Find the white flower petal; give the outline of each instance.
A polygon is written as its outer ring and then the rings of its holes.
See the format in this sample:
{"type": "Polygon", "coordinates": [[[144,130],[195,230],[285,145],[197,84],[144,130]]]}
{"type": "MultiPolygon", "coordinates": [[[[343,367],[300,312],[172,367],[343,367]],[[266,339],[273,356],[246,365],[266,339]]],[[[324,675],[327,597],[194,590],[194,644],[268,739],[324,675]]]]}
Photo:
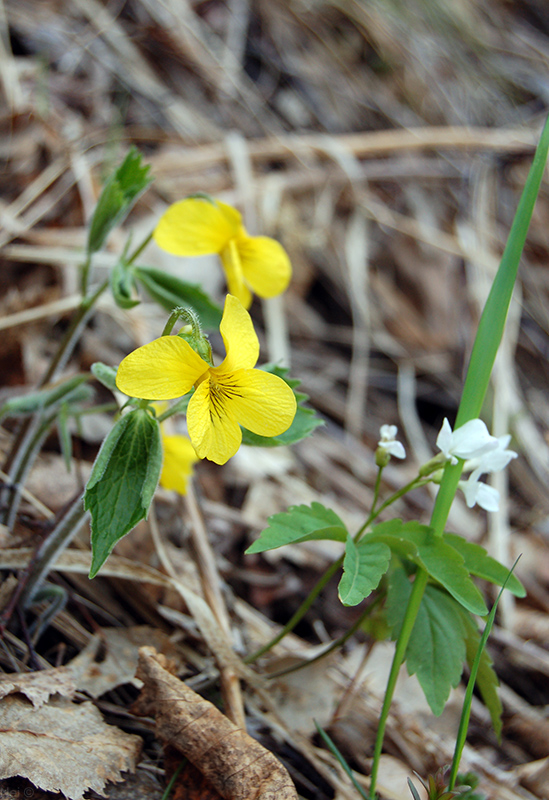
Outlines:
{"type": "MultiPolygon", "coordinates": [[[[452,444],[452,436],[453,438],[452,430],[447,418],[444,418],[444,420],[436,441],[437,446],[447,458],[451,457],[450,449],[452,444]]],[[[452,463],[456,463],[455,459],[452,463]]]]}
{"type": "Polygon", "coordinates": [[[396,441],[395,439],[398,429],[396,425],[382,425],[380,429],[380,435],[381,439],[378,443],[378,447],[390,455],[403,460],[406,456],[405,449],[401,442],[396,441]]]}
{"type": "Polygon", "coordinates": [[[400,459],[405,459],[406,455],[405,449],[402,443],[398,441],[394,441],[386,444],[384,448],[390,455],[400,459]]]}
{"type": "Polygon", "coordinates": [[[478,477],[474,472],[467,481],[460,481],[458,485],[465,495],[467,505],[470,509],[476,504],[488,512],[496,512],[499,508],[499,492],[495,489],[485,483],[478,481],[478,477]]]}
{"type": "Polygon", "coordinates": [[[385,424],[380,427],[380,436],[382,442],[389,442],[394,440],[398,431],[397,425],[389,425],[385,424]]]}
{"type": "Polygon", "coordinates": [[[453,464],[457,463],[457,458],[472,459],[481,456],[485,453],[498,448],[498,440],[490,435],[484,422],[478,418],[469,421],[454,431],[452,431],[447,419],[445,418],[437,439],[437,445],[443,453],[453,464]]]}
{"type": "Polygon", "coordinates": [[[453,438],[451,451],[453,455],[464,459],[477,457],[490,450],[496,449],[498,445],[497,439],[490,434],[484,422],[479,419],[474,419],[469,421],[453,432],[453,438]]]}
{"type": "Polygon", "coordinates": [[[485,483],[479,483],[478,486],[477,498],[476,502],[480,507],[489,512],[496,512],[499,508],[499,492],[494,488],[485,483]]]}
{"type": "Polygon", "coordinates": [[[467,461],[464,467],[465,470],[472,470],[476,473],[483,474],[497,472],[503,470],[508,464],[512,460],[517,457],[517,453],[511,450],[506,449],[511,437],[508,434],[497,439],[498,444],[496,448],[476,458],[467,461]]]}

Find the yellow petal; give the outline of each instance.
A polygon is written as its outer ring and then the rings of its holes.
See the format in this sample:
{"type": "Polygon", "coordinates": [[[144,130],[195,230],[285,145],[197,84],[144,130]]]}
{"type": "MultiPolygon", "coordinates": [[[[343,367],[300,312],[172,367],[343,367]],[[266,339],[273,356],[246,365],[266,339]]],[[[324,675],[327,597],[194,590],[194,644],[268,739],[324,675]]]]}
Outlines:
{"type": "Polygon", "coordinates": [[[181,256],[196,256],[219,253],[238,232],[241,227],[241,216],[239,212],[225,204],[200,198],[189,198],[172,204],[160,219],[154,232],[154,239],[158,246],[170,253],[181,256]]]}
{"type": "Polygon", "coordinates": [[[186,436],[178,435],[162,435],[163,453],[163,464],[160,479],[160,485],[169,490],[174,490],[183,495],[187,489],[188,480],[192,473],[193,464],[197,462],[198,458],[190,440],[186,436]]]}
{"type": "Polygon", "coordinates": [[[132,397],[155,400],[165,400],[179,397],[189,392],[198,378],[208,370],[208,365],[190,346],[186,341],[176,336],[164,336],[139,348],[124,358],[119,367],[116,378],[117,388],[125,394],[132,397]]]}
{"type": "Polygon", "coordinates": [[[237,242],[235,237],[228,242],[226,247],[221,251],[220,256],[225,273],[227,282],[228,292],[237,298],[245,308],[249,308],[252,301],[252,294],[245,284],[239,252],[237,246],[237,242]]]}
{"type": "Polygon", "coordinates": [[[242,275],[244,279],[254,293],[261,297],[267,298],[275,296],[286,290],[291,277],[291,266],[289,258],[282,246],[275,240],[265,236],[250,237],[246,235],[240,235],[237,241],[238,250],[240,255],[242,275]]]}
{"type": "Polygon", "coordinates": [[[218,369],[222,372],[232,371],[238,369],[250,369],[254,367],[259,357],[259,342],[250,316],[239,300],[235,297],[229,294],[226,297],[220,329],[226,349],[226,357],[218,369]]]}
{"type": "Polygon", "coordinates": [[[251,370],[239,370],[231,375],[232,391],[227,393],[224,409],[244,427],[256,434],[268,437],[279,435],[288,429],[293,421],[297,407],[294,393],[285,381],[277,376],[262,370],[255,369],[251,370]]]}
{"type": "Polygon", "coordinates": [[[241,430],[236,420],[224,406],[211,398],[211,379],[206,379],[198,387],[190,400],[187,412],[187,424],[190,437],[197,454],[201,458],[206,458],[219,464],[223,464],[236,453],[240,445],[242,437],[241,430]]]}

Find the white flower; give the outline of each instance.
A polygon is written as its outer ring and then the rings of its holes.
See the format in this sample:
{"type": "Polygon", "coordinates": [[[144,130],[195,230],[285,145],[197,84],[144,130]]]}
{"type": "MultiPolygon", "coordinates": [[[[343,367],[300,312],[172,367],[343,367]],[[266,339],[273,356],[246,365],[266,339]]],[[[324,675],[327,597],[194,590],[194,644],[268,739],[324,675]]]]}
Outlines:
{"type": "Polygon", "coordinates": [[[466,462],[464,469],[473,469],[467,481],[460,481],[459,486],[465,494],[467,504],[470,508],[477,504],[487,511],[492,512],[497,511],[499,507],[499,494],[497,490],[485,483],[478,481],[481,475],[500,471],[504,469],[512,459],[517,458],[517,453],[506,449],[512,437],[508,434],[496,439],[497,444],[496,448],[466,462]]]}
{"type": "Polygon", "coordinates": [[[380,448],[389,455],[403,460],[406,456],[405,449],[401,442],[395,440],[398,429],[396,425],[382,425],[380,429],[380,435],[381,439],[378,443],[378,448],[380,448]]]}
{"type": "Polygon", "coordinates": [[[470,459],[464,466],[464,470],[473,470],[473,474],[478,472],[478,475],[500,471],[506,467],[510,461],[517,457],[518,453],[506,449],[511,439],[510,433],[497,438],[497,447],[475,458],[470,459]]]}
{"type": "Polygon", "coordinates": [[[438,435],[436,443],[446,458],[453,464],[457,463],[458,458],[467,459],[474,459],[498,448],[498,439],[490,435],[484,422],[479,419],[474,419],[467,422],[455,431],[452,430],[446,417],[438,435]]]}
{"type": "Polygon", "coordinates": [[[467,505],[470,508],[477,504],[486,511],[491,512],[499,511],[499,492],[491,486],[478,480],[480,474],[474,472],[470,476],[467,481],[460,481],[458,485],[464,493],[467,505]]]}

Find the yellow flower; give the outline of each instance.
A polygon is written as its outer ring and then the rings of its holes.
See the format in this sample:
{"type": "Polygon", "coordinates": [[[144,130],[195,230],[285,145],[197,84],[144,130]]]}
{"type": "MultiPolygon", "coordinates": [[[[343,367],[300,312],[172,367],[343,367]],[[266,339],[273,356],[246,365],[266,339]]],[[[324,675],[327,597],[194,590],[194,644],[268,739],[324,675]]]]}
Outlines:
{"type": "Polygon", "coordinates": [[[178,336],[165,336],[139,348],[124,359],[119,366],[116,381],[118,388],[128,396],[153,400],[165,400],[180,397],[196,387],[187,408],[187,426],[192,443],[199,458],[207,458],[222,465],[237,452],[242,440],[240,425],[259,435],[269,437],[281,434],[290,427],[296,412],[296,402],[294,392],[280,377],[254,368],[259,355],[259,344],[250,316],[235,296],[227,295],[220,329],[226,349],[226,357],[218,367],[213,367],[201,358],[184,339],[178,336]]]}
{"type": "Polygon", "coordinates": [[[163,458],[162,472],[160,478],[160,484],[164,489],[173,490],[182,495],[186,494],[188,481],[193,472],[193,464],[199,460],[189,438],[182,435],[167,435],[162,432],[163,458]]]}
{"type": "MultiPolygon", "coordinates": [[[[159,483],[164,489],[177,491],[181,495],[186,494],[188,482],[193,470],[193,465],[199,460],[189,438],[183,435],[167,433],[171,420],[160,422],[160,427],[163,450],[163,463],[159,483]]],[[[157,402],[153,405],[158,416],[168,410],[168,402],[157,402]]]]}
{"type": "Polygon", "coordinates": [[[241,214],[235,209],[219,201],[202,198],[189,198],[172,204],[160,219],[154,233],[154,239],[161,248],[172,254],[182,256],[198,256],[216,253],[220,256],[226,276],[229,293],[237,297],[246,309],[250,306],[252,298],[251,291],[263,298],[273,297],[283,292],[288,286],[291,276],[291,265],[285,250],[277,241],[265,236],[249,236],[242,223],[241,214]]]}

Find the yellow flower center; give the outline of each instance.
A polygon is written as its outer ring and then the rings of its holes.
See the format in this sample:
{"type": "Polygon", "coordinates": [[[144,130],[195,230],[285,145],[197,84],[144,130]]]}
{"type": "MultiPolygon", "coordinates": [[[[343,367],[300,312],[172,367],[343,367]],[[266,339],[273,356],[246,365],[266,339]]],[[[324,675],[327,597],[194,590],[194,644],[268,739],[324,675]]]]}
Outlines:
{"type": "Polygon", "coordinates": [[[226,402],[236,397],[242,397],[242,394],[238,386],[227,383],[226,377],[223,383],[218,382],[215,377],[210,374],[209,382],[210,392],[210,416],[216,415],[220,419],[226,412],[226,402]]]}

